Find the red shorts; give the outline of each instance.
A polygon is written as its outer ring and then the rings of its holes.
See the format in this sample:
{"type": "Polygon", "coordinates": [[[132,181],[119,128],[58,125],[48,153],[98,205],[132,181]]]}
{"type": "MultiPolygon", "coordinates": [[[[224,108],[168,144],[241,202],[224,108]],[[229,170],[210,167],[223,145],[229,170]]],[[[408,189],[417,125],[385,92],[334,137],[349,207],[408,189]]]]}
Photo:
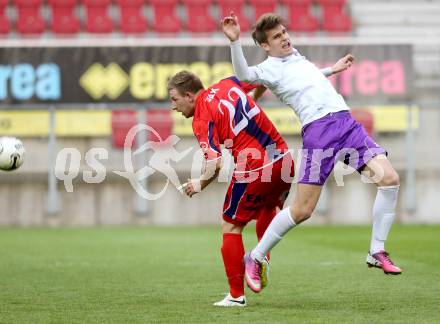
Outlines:
{"type": "Polygon", "coordinates": [[[294,174],[294,162],[290,152],[281,159],[261,170],[254,171],[251,178],[245,178],[245,174],[234,174],[225,197],[223,212],[223,218],[226,222],[241,226],[245,225],[252,220],[257,218],[262,214],[267,214],[273,216],[273,211],[278,207],[282,207],[289,193],[294,174]]]}

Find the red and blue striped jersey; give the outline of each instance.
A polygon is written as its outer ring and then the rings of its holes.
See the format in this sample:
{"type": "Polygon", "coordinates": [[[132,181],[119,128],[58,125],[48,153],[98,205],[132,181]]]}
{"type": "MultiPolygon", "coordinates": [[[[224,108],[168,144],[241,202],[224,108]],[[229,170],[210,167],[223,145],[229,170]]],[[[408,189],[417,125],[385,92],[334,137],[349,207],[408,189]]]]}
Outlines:
{"type": "Polygon", "coordinates": [[[206,161],[215,160],[221,156],[221,143],[231,152],[238,169],[243,170],[254,170],[266,164],[279,158],[288,148],[285,142],[273,124],[259,106],[246,94],[257,86],[241,82],[234,77],[222,80],[211,86],[200,94],[196,100],[196,106],[192,125],[194,133],[203,151],[206,161]]]}

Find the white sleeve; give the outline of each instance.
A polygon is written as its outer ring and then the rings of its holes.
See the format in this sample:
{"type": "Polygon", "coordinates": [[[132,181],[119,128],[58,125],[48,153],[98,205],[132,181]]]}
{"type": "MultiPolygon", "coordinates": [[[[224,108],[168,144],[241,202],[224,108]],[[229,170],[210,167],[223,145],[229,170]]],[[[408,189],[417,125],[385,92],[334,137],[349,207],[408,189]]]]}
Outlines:
{"type": "Polygon", "coordinates": [[[251,83],[256,81],[259,79],[257,71],[258,71],[257,67],[249,67],[243,53],[243,51],[239,40],[230,43],[232,61],[234,72],[237,78],[241,81],[246,81],[251,83]]]}
{"type": "Polygon", "coordinates": [[[326,67],[328,68],[324,68],[320,70],[324,76],[328,77],[332,75],[333,74],[332,69],[331,67],[326,67]]]}

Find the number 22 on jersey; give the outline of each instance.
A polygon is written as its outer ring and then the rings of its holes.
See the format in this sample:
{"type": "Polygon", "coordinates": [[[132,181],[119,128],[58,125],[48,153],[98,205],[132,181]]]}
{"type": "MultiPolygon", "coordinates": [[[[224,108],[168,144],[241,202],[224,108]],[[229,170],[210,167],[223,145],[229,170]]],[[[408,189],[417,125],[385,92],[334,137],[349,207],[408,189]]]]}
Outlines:
{"type": "Polygon", "coordinates": [[[227,108],[229,112],[230,120],[230,125],[232,132],[236,135],[248,126],[250,120],[254,117],[260,113],[260,108],[255,104],[252,108],[247,99],[246,95],[240,88],[236,87],[232,87],[228,93],[228,97],[230,100],[221,99],[219,103],[219,108],[222,113],[222,106],[227,108]],[[238,96],[238,98],[234,99],[234,94],[238,96]]]}

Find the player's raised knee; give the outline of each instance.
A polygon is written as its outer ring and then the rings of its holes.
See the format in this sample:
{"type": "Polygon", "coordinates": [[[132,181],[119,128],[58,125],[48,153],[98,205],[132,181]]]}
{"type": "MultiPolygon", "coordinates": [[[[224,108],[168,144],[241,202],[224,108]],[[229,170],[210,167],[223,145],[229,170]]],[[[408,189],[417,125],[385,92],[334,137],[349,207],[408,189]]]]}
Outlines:
{"type": "Polygon", "coordinates": [[[385,174],[380,184],[382,186],[399,186],[400,184],[400,180],[399,176],[397,172],[393,170],[392,172],[389,172],[385,174]]]}
{"type": "Polygon", "coordinates": [[[312,214],[313,210],[314,209],[307,206],[302,206],[298,208],[293,209],[293,214],[291,209],[291,214],[293,217],[296,224],[298,224],[310,218],[312,214]]]}

